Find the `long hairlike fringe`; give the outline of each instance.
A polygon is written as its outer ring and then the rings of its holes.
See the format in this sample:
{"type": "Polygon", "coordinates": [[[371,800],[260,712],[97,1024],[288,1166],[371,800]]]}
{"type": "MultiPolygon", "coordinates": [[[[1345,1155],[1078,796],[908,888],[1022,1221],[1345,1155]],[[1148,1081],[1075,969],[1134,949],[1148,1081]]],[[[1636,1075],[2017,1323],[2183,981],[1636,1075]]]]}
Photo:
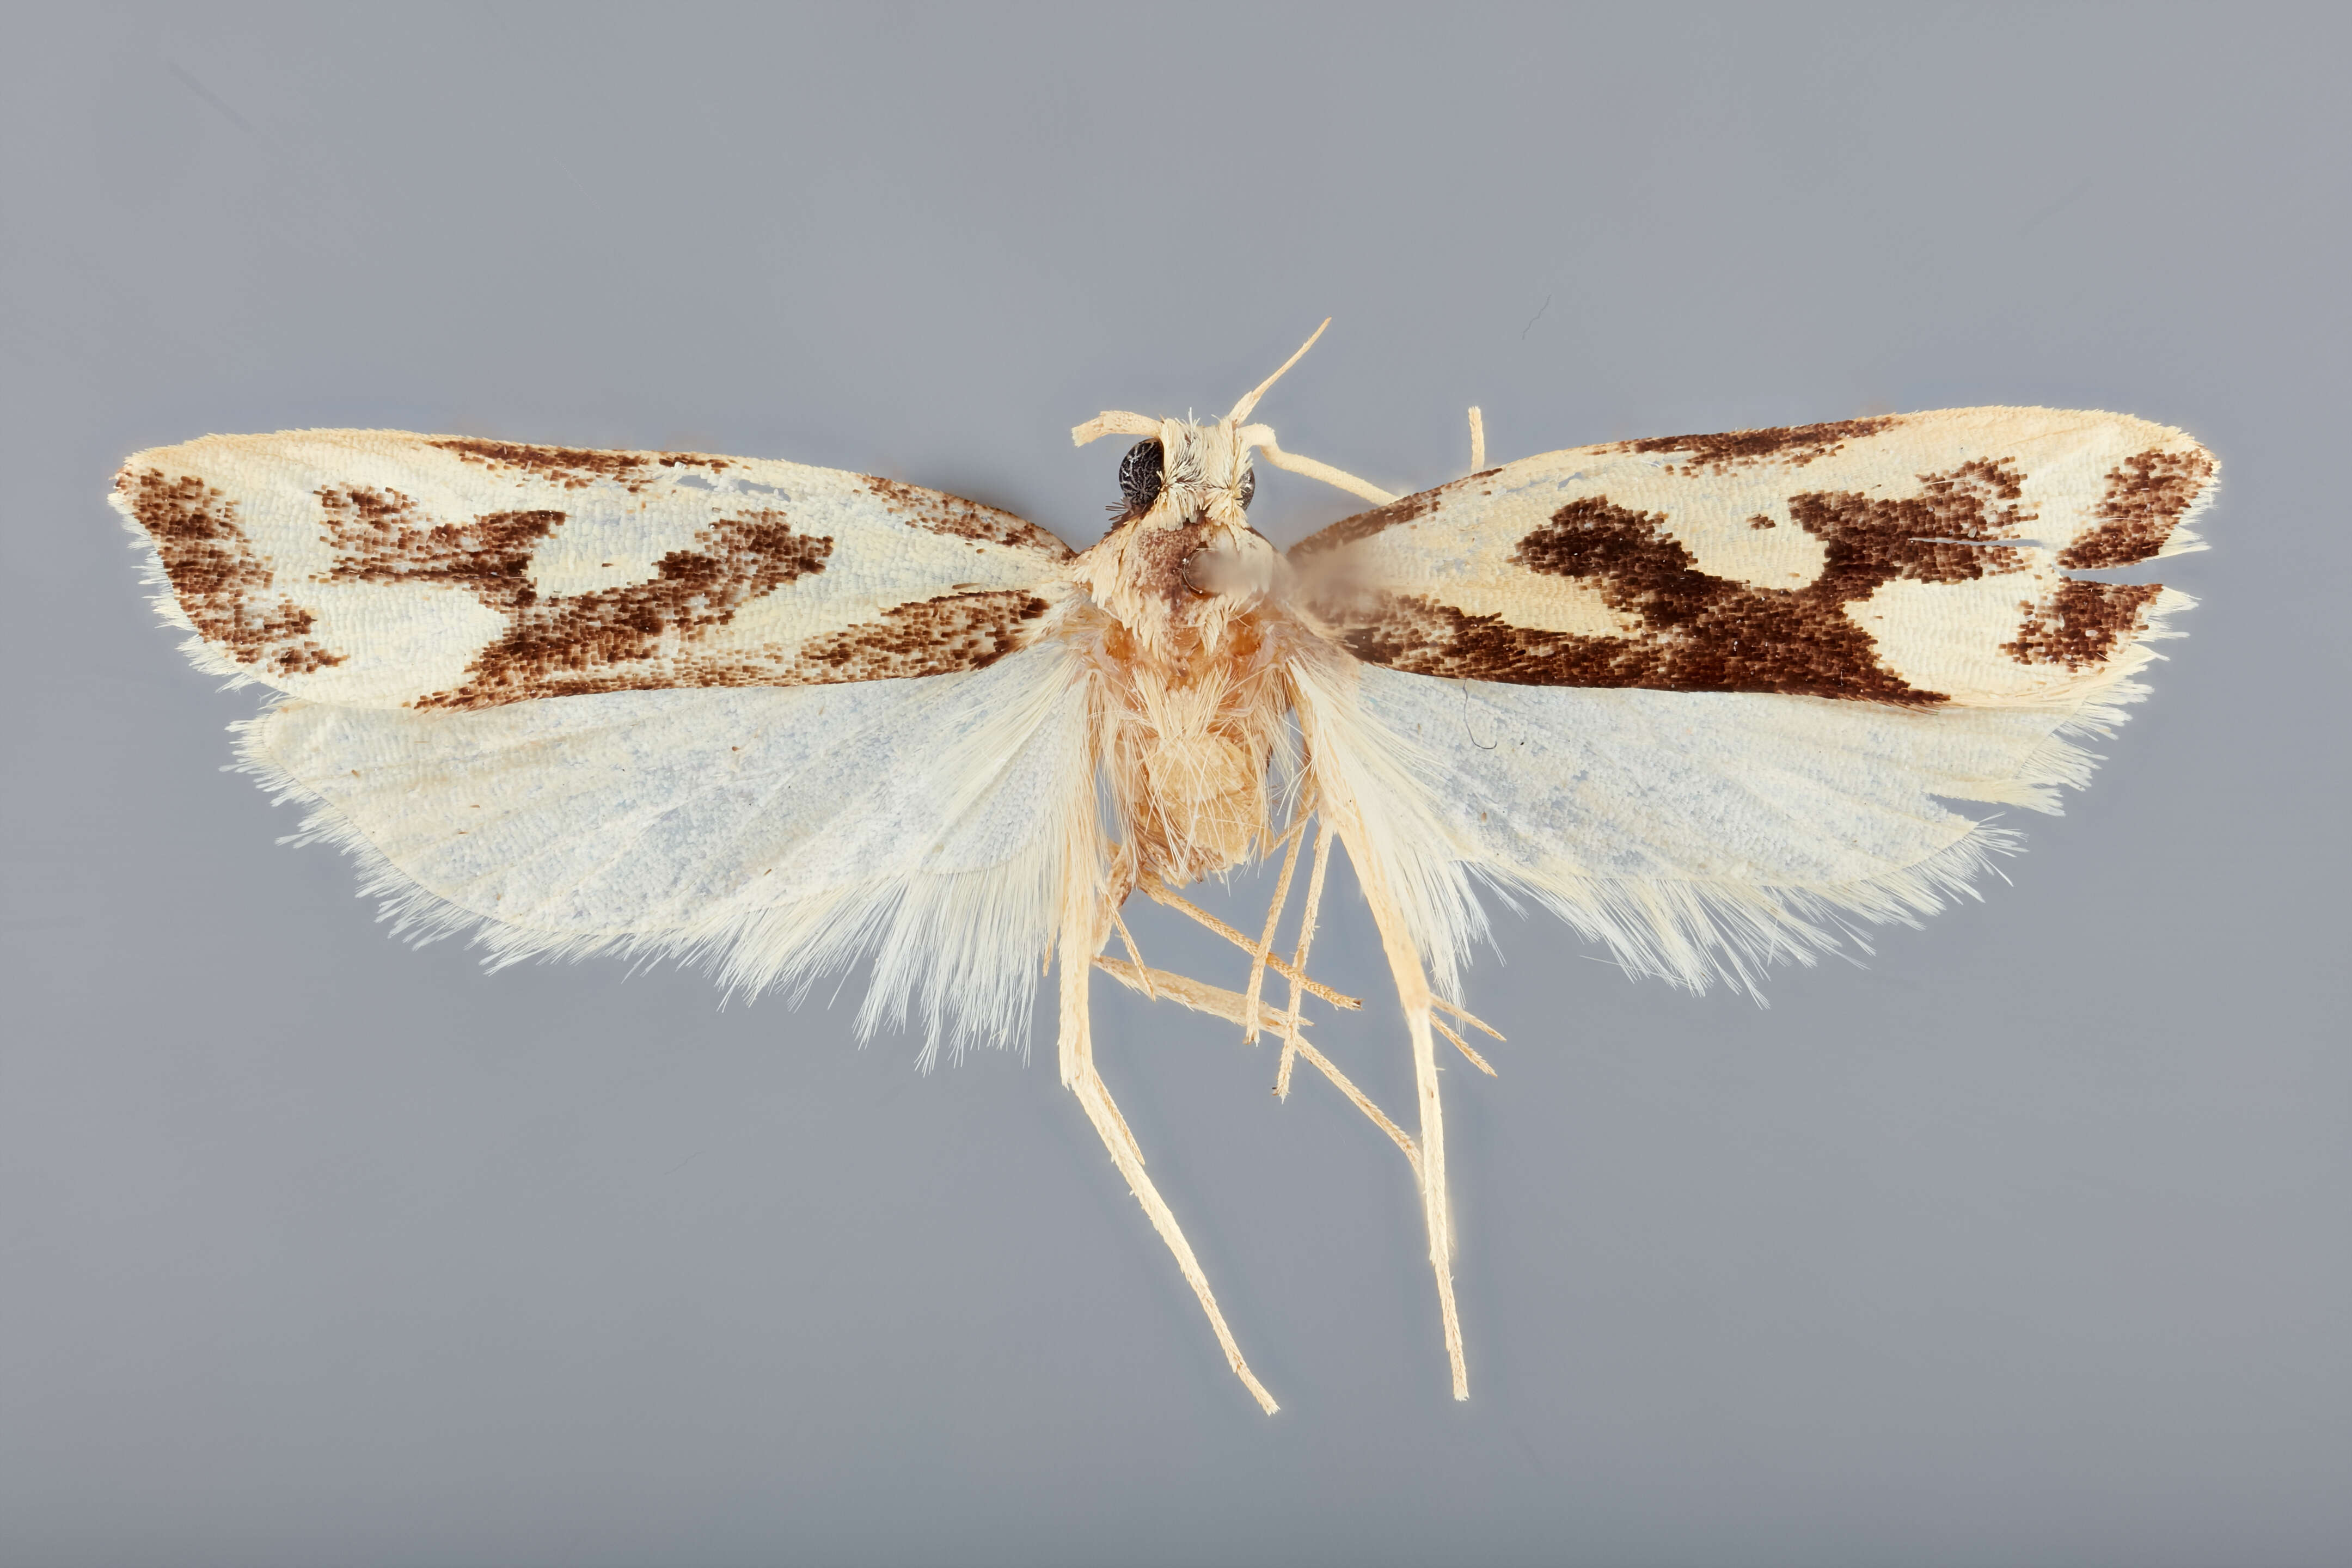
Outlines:
{"type": "Polygon", "coordinates": [[[353,857],[362,896],[374,898],[395,935],[416,945],[467,934],[491,971],[528,959],[575,960],[601,954],[642,962],[673,961],[711,973],[730,995],[777,992],[795,1006],[815,984],[871,956],[871,985],[856,1017],[861,1038],[920,1019],[925,1037],[920,1060],[928,1069],[946,1043],[956,1057],[971,1043],[1026,1047],[1036,989],[1034,966],[1055,929],[1071,816],[1094,816],[1082,725],[1089,693],[1070,662],[1057,670],[1041,670],[1032,702],[1009,704],[969,746],[973,763],[954,772],[968,783],[943,816],[948,821],[977,803],[1002,771],[1002,762],[1041,726],[1059,726],[1068,754],[1059,759],[1061,806],[1008,859],[983,868],[905,870],[878,875],[774,907],[723,911],[696,923],[656,930],[557,931],[509,922],[452,902],[400,868],[351,819],[276,760],[268,749],[271,709],[235,726],[239,767],[275,796],[307,807],[299,829],[282,842],[331,845],[353,857]]]}
{"type": "MultiPolygon", "coordinates": [[[[1975,822],[1957,840],[1911,864],[1856,880],[1817,884],[1594,876],[1503,866],[1455,847],[1413,774],[1436,772],[1418,740],[1369,722],[1355,701],[1353,667],[1301,659],[1291,668],[1315,767],[1354,793],[1373,852],[1381,855],[1436,989],[1458,1000],[1458,965],[1486,928],[1467,873],[1508,903],[1521,896],[1552,912],[1586,939],[1606,947],[1622,968],[1698,992],[1725,983],[1762,1005],[1765,973],[1775,963],[1811,963],[1846,947],[1871,952],[1862,925],[1913,925],[1964,898],[1981,898],[1973,884],[2000,858],[2022,852],[2022,835],[1990,821],[1975,822]]],[[[2162,656],[2143,645],[2180,635],[2167,625],[2169,616],[2194,606],[2189,595],[2167,588],[2150,604],[2146,629],[2053,710],[2051,730],[2011,777],[1975,784],[1969,798],[2058,815],[2062,790],[2085,787],[2102,757],[2079,743],[2080,737],[2109,735],[2149,689],[2132,677],[2162,656]]]]}

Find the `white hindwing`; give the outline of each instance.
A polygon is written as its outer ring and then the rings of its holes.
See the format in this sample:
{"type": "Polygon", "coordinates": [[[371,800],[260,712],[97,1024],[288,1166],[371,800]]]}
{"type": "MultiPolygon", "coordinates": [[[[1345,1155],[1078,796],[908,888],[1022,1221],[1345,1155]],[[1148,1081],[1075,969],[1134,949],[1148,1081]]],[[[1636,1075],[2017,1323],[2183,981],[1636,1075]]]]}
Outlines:
{"type": "Polygon", "coordinates": [[[1089,840],[1094,797],[1086,677],[1062,644],[1048,643],[971,672],[827,686],[629,691],[425,713],[287,701],[243,726],[242,756],[265,782],[312,805],[305,831],[354,851],[401,925],[426,937],[473,925],[499,960],[604,951],[707,959],[730,986],[797,988],[870,950],[877,961],[861,1026],[898,1023],[916,1003],[936,1049],[943,1027],[1003,1043],[1024,1032],[1037,965],[1054,933],[1066,858],[1089,840]]]}
{"type": "Polygon", "coordinates": [[[1828,950],[1845,933],[1841,918],[1911,921],[1941,907],[2015,837],[1947,807],[1941,799],[1991,802],[2055,812],[2058,785],[2083,785],[2095,759],[2067,738],[2120,717],[2110,705],[2067,712],[2044,708],[1919,710],[1771,694],[1600,690],[1445,680],[1373,668],[1361,671],[1359,702],[1368,728],[1412,768],[1454,861],[1547,906],[1630,968],[1698,988],[1721,976],[1754,993],[1762,963],[1828,950]]]}

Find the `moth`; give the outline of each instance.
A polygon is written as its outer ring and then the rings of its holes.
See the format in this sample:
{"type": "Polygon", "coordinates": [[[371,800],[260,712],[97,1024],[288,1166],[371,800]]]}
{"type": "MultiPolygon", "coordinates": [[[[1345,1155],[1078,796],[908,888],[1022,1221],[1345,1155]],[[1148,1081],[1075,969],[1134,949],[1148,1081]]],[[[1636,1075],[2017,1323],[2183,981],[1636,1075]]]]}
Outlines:
{"type": "Polygon", "coordinates": [[[241,767],[309,809],[300,836],[349,850],[396,929],[419,941],[468,930],[493,963],[603,952],[702,961],[731,990],[803,993],[814,978],[870,959],[861,1030],[920,1024],[927,1044],[1024,1040],[1041,973],[1056,970],[1059,1071],[1192,1288],[1234,1373],[1273,1412],[1103,1078],[1089,1031],[1094,975],[1278,1040],[1277,1093],[1302,1062],[1328,1079],[1402,1151],[1422,1205],[1454,1395],[1469,1390],[1452,1278],[1441,1053],[1488,1071],[1460,983],[1487,892],[1547,909],[1631,972],[1754,991],[1771,961],[1811,962],[1874,921],[1916,921],[1962,892],[2015,836],[1947,802],[2054,810],[2096,760],[2077,742],[2118,722],[2183,594],[2094,573],[2192,551],[2218,465],[2182,432],[2116,414],[1993,406],[1585,446],[1488,468],[1474,408],[1469,475],[1403,498],[1283,447],[1252,413],[1314,340],[1218,420],[1100,413],[1073,438],[1129,437],[1109,531],[1082,552],[1006,511],[892,480],[781,461],[340,429],[205,438],[131,457],[110,498],[145,549],[158,607],[199,669],[271,689],[271,704],[235,728],[241,767]],[[1307,973],[1334,842],[1352,862],[1400,996],[1417,1104],[1391,1119],[1311,1041],[1305,1003],[1357,1007],[1307,973]],[[1238,949],[1232,989],[1150,966],[1121,915],[1137,893],[1191,915],[1238,949]],[[1258,463],[1334,485],[1370,504],[1281,553],[1248,524],[1258,463]],[[1273,906],[1258,931],[1233,930],[1183,897],[1185,886],[1278,856],[1273,906]],[[1276,942],[1302,859],[1308,868],[1296,934],[1276,942]]]}

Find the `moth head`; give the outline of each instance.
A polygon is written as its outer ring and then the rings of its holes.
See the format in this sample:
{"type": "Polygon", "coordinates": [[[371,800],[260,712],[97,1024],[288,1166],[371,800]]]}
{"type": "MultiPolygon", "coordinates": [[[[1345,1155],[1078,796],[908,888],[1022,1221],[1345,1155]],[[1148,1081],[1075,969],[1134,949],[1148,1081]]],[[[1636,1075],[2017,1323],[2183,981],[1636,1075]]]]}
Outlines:
{"type": "Polygon", "coordinates": [[[1250,533],[1245,514],[1255,489],[1252,451],[1261,451],[1276,466],[1318,479],[1381,504],[1394,498],[1342,471],[1281,450],[1269,426],[1247,423],[1262,396],[1311,348],[1329,324],[1328,318],[1288,360],[1237,402],[1223,419],[1202,425],[1189,419],[1155,419],[1129,412],[1107,411],[1072,429],[1073,443],[1082,446],[1108,434],[1143,437],[1123,457],[1118,472],[1122,499],[1110,506],[1117,527],[1138,522],[1154,528],[1181,528],[1204,525],[1236,541],[1250,533]]]}
{"type": "Polygon", "coordinates": [[[1244,424],[1259,400],[1313,345],[1329,323],[1328,319],[1278,370],[1241,398],[1223,419],[1206,425],[1174,419],[1153,420],[1128,412],[1108,411],[1072,430],[1074,443],[1082,446],[1106,434],[1144,435],[1123,457],[1118,475],[1122,500],[1110,505],[1118,524],[1148,520],[1160,527],[1184,527],[1204,522],[1237,535],[1248,531],[1245,515],[1255,484],[1250,455],[1253,446],[1273,447],[1271,430],[1244,424]]]}
{"type": "Polygon", "coordinates": [[[1112,507],[1119,522],[1141,521],[1157,528],[1181,528],[1202,524],[1224,531],[1247,532],[1246,509],[1254,497],[1255,482],[1247,450],[1229,424],[1195,425],[1188,420],[1161,420],[1156,432],[1129,449],[1118,468],[1122,500],[1112,507]]]}
{"type": "Polygon", "coordinates": [[[1160,635],[1200,637],[1214,647],[1227,621],[1272,587],[1282,569],[1279,554],[1248,523],[1245,510],[1255,490],[1248,447],[1231,420],[1199,425],[1188,419],[1148,420],[1134,415],[1105,415],[1094,433],[1141,434],[1118,464],[1120,495],[1110,536],[1085,557],[1089,590],[1114,616],[1150,640],[1160,635]]]}

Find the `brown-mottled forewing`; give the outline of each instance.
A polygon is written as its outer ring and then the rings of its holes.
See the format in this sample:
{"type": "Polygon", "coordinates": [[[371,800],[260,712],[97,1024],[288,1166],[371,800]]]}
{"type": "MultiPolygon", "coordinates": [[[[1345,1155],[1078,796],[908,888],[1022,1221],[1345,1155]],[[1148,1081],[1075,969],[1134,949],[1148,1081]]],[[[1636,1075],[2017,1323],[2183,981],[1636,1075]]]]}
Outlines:
{"type": "Polygon", "coordinates": [[[2092,680],[2150,629],[2159,588],[2067,576],[2066,568],[2126,566],[2198,546],[2188,524],[2210,496],[2218,465],[2182,433],[2119,415],[1983,407],[1785,428],[1624,442],[1526,458],[1339,521],[1293,548],[1304,606],[1361,660],[1412,673],[1522,684],[1786,694],[1923,706],[2054,701],[2092,680]]]}
{"type": "Polygon", "coordinates": [[[117,479],[114,504],[152,542],[167,607],[198,635],[192,650],[203,668],[259,680],[307,700],[362,707],[475,708],[523,700],[668,687],[804,684],[921,676],[982,668],[1028,642],[1050,607],[1051,582],[1069,552],[1048,533],[993,508],[893,481],[786,463],[683,453],[608,452],[389,432],[312,431],[206,439],[137,455],[117,479]]]}

